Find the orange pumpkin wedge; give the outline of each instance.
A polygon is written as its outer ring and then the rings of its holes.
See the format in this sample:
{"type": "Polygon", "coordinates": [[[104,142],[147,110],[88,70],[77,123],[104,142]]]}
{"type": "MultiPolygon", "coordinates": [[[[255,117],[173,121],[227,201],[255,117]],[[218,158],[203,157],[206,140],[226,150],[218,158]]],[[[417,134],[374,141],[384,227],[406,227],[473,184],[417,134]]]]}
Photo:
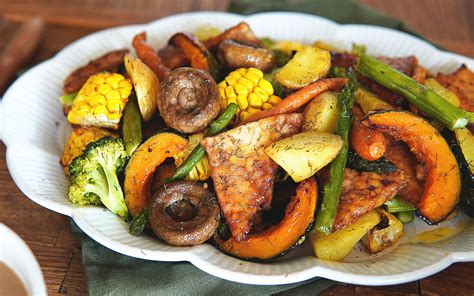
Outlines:
{"type": "Polygon", "coordinates": [[[125,195],[125,199],[128,209],[133,217],[137,214],[147,205],[151,183],[155,170],[168,158],[172,157],[184,149],[187,145],[188,141],[177,134],[164,132],[151,137],[136,149],[130,159],[125,171],[125,179],[124,183],[125,195]]]}
{"type": "Polygon", "coordinates": [[[225,252],[236,257],[245,259],[264,260],[283,255],[304,241],[304,237],[306,233],[313,225],[318,195],[318,189],[316,179],[311,178],[303,181],[298,185],[295,196],[293,196],[286,208],[283,220],[268,229],[256,234],[249,235],[245,241],[238,241],[233,238],[224,241],[217,234],[215,237],[218,247],[225,252]]]}
{"type": "Polygon", "coordinates": [[[426,167],[426,179],[424,191],[417,206],[419,212],[427,222],[436,223],[444,219],[454,208],[458,204],[461,186],[460,170],[455,157],[446,141],[435,128],[422,118],[405,111],[399,111],[391,110],[389,111],[380,111],[368,114],[363,122],[367,127],[387,133],[396,139],[404,141],[409,147],[419,162],[420,162],[426,167]]]}

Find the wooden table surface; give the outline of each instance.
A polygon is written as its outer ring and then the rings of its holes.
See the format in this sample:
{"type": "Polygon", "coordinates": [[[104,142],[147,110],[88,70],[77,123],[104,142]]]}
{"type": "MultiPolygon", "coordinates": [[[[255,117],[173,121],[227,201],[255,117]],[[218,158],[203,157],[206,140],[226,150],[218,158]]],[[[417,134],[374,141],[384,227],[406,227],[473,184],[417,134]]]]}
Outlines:
{"type": "MultiPolygon", "coordinates": [[[[4,48],[7,41],[21,22],[36,14],[42,16],[47,24],[43,41],[32,62],[36,63],[49,58],[65,46],[83,36],[100,29],[112,26],[133,23],[144,23],[168,15],[190,11],[205,10],[226,10],[227,1],[215,0],[176,0],[172,1],[160,0],[139,1],[125,0],[73,0],[69,1],[57,0],[39,0],[35,1],[21,0],[0,0],[0,51],[4,48]]],[[[28,244],[40,263],[50,295],[63,294],[87,294],[84,272],[81,263],[80,247],[72,235],[68,218],[43,208],[32,202],[20,192],[9,175],[5,160],[5,146],[0,143],[0,222],[5,223],[21,236],[28,244]]],[[[361,0],[368,6],[403,20],[423,36],[449,50],[474,58],[474,0],[361,0]]],[[[431,295],[442,294],[474,295],[474,263],[458,263],[431,277],[407,284],[387,287],[369,287],[337,284],[321,294],[350,295],[393,295],[408,294],[412,295],[425,294],[431,295]]]]}

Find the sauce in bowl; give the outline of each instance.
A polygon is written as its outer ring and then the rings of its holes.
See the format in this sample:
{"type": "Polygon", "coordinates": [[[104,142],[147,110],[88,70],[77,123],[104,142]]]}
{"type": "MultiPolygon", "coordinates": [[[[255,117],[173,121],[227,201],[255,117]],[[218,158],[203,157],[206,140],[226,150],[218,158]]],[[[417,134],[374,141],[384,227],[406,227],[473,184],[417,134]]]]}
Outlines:
{"type": "Polygon", "coordinates": [[[21,280],[15,272],[15,271],[5,264],[4,262],[0,261],[0,295],[6,295],[27,296],[28,294],[27,289],[21,280]]]}

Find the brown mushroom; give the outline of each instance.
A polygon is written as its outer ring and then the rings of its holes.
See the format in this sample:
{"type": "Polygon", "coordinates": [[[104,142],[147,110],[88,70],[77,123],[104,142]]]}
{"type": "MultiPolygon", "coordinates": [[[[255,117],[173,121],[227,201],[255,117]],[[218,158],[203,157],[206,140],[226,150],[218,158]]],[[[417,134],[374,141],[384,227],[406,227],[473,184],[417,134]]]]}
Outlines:
{"type": "Polygon", "coordinates": [[[201,183],[190,181],[178,181],[162,186],[151,199],[149,207],[149,219],[150,225],[155,234],[169,244],[177,246],[187,246],[200,244],[212,237],[218,225],[220,212],[219,207],[215,198],[201,183]]]}
{"type": "Polygon", "coordinates": [[[253,67],[261,70],[264,72],[271,70],[275,62],[274,54],[269,50],[262,48],[241,44],[231,40],[226,40],[221,42],[218,49],[218,55],[220,59],[222,59],[228,68],[233,69],[244,67],[244,68],[253,67]]]}
{"type": "Polygon", "coordinates": [[[205,71],[186,67],[174,69],[167,78],[161,82],[160,94],[158,98],[158,108],[163,119],[168,126],[185,133],[191,133],[203,130],[218,114],[220,109],[218,101],[219,96],[216,83],[210,74],[205,71]]]}

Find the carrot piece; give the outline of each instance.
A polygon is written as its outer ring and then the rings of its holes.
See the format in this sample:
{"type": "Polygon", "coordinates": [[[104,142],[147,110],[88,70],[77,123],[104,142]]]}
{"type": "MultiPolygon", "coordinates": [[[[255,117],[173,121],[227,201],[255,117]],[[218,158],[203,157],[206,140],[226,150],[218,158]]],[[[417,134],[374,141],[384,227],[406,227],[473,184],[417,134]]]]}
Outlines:
{"type": "Polygon", "coordinates": [[[367,127],[362,124],[356,119],[353,123],[351,131],[351,138],[350,143],[352,148],[363,158],[370,161],[374,161],[382,157],[385,152],[387,143],[385,138],[382,132],[373,130],[367,127]]]}
{"type": "Polygon", "coordinates": [[[276,105],[274,107],[255,113],[245,120],[242,124],[259,120],[265,118],[282,114],[291,113],[296,111],[307,103],[312,99],[322,93],[329,90],[335,90],[340,88],[347,82],[347,78],[333,78],[331,79],[323,79],[304,87],[297,91],[291,94],[276,105]]]}
{"type": "Polygon", "coordinates": [[[146,32],[142,32],[136,35],[135,35],[133,39],[132,44],[136,51],[138,57],[156,74],[160,81],[167,77],[170,72],[170,69],[166,67],[163,63],[161,59],[152,47],[148,44],[146,42],[147,37],[146,32]]]}
{"type": "Polygon", "coordinates": [[[209,52],[194,36],[184,33],[177,33],[170,38],[170,44],[176,46],[182,50],[184,54],[190,61],[191,67],[202,70],[209,71],[210,67],[208,61],[209,52]]]}
{"type": "Polygon", "coordinates": [[[244,22],[242,22],[226,30],[218,35],[203,41],[205,47],[212,51],[216,49],[220,43],[227,39],[233,40],[237,42],[253,46],[260,47],[262,46],[261,42],[255,35],[248,24],[244,22]]]}

